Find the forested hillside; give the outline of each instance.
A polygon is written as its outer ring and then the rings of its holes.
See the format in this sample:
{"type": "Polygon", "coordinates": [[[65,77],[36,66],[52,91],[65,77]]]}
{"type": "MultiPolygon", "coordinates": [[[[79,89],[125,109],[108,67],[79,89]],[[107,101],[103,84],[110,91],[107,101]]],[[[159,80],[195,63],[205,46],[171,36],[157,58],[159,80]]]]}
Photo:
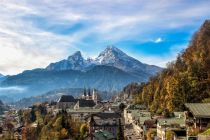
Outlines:
{"type": "Polygon", "coordinates": [[[147,83],[140,85],[141,86],[139,94],[136,94],[135,101],[137,103],[145,103],[152,112],[161,113],[166,109],[171,112],[177,110],[182,110],[184,106],[184,103],[189,102],[210,102],[210,20],[206,20],[201,27],[199,31],[195,33],[187,49],[183,52],[178,55],[177,60],[168,64],[166,69],[156,76],[151,78],[147,83]]]}

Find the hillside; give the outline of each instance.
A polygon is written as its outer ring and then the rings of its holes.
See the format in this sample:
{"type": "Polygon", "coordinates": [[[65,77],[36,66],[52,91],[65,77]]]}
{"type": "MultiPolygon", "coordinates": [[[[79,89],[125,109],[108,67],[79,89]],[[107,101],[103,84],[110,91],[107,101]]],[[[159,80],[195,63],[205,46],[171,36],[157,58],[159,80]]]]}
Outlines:
{"type": "Polygon", "coordinates": [[[210,102],[210,92],[210,22],[208,19],[201,27],[199,31],[195,33],[187,49],[182,53],[178,55],[177,60],[168,64],[167,68],[161,72],[161,73],[154,77],[150,78],[149,82],[141,85],[139,94],[136,94],[135,101],[137,103],[144,103],[148,106],[150,110],[157,113],[162,113],[166,108],[169,112],[176,110],[182,110],[184,106],[184,103],[189,102],[210,102]]]}
{"type": "Polygon", "coordinates": [[[4,104],[0,99],[0,115],[4,114],[4,111],[8,111],[9,107],[8,109],[8,106],[4,105],[4,104]]]}
{"type": "Polygon", "coordinates": [[[152,76],[162,70],[162,68],[156,66],[144,64],[137,60],[129,56],[117,48],[112,46],[108,46],[105,50],[101,52],[97,58],[93,59],[84,59],[82,55],[79,51],[70,56],[66,59],[53,63],[49,64],[46,68],[42,69],[27,70],[19,74],[11,76],[6,77],[4,80],[0,81],[0,88],[5,88],[0,94],[10,97],[10,95],[17,94],[17,98],[34,96],[43,94],[47,92],[55,89],[68,88],[85,88],[83,87],[91,88],[95,88],[101,91],[106,91],[110,92],[119,91],[126,85],[131,82],[144,82],[148,80],[152,76]],[[9,89],[13,89],[12,91],[9,89]]]}
{"type": "MultiPolygon", "coordinates": [[[[85,72],[77,71],[73,70],[53,71],[39,70],[27,71],[21,74],[9,77],[1,83],[2,87],[15,86],[24,88],[25,89],[21,91],[22,96],[32,96],[39,95],[46,92],[50,91],[54,89],[67,88],[82,88],[86,87],[93,88],[97,87],[96,88],[103,91],[110,91],[119,90],[124,86],[130,82],[135,81],[139,81],[140,79],[121,70],[114,67],[108,66],[95,66],[94,68],[85,72]]],[[[6,91],[2,91],[2,94],[7,94],[6,91]]]]}

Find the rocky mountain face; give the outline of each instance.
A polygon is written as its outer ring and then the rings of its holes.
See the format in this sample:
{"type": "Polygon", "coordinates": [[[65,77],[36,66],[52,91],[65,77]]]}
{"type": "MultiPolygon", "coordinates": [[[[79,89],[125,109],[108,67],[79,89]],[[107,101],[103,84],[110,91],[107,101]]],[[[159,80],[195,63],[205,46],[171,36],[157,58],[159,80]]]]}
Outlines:
{"type": "MultiPolygon", "coordinates": [[[[23,71],[25,72],[13,76],[9,76],[4,80],[0,83],[0,87],[15,87],[22,88],[19,92],[23,93],[20,95],[27,96],[39,95],[47,92],[51,90],[63,88],[82,88],[86,87],[91,88],[95,88],[102,91],[107,91],[111,92],[120,90],[126,85],[131,82],[138,82],[138,83],[147,81],[150,77],[160,71],[161,71],[161,68],[141,63],[141,62],[129,56],[117,48],[112,46],[110,46],[100,53],[98,57],[94,59],[84,59],[82,55],[79,51],[70,56],[66,59],[62,60],[58,62],[49,64],[45,69],[38,69],[23,71]]],[[[1,94],[7,94],[7,90],[3,90],[1,94]]]]}
{"type": "Polygon", "coordinates": [[[93,63],[89,62],[83,58],[80,51],[78,51],[76,52],[72,55],[70,56],[66,59],[55,63],[51,63],[50,65],[46,67],[46,70],[78,70],[83,71],[93,63]]]}
{"type": "Polygon", "coordinates": [[[5,76],[0,73],[0,82],[4,80],[6,77],[7,76],[5,76]]]}
{"type": "Polygon", "coordinates": [[[124,71],[127,72],[134,74],[136,76],[147,79],[149,74],[150,76],[155,74],[161,70],[161,68],[156,66],[145,64],[142,63],[136,59],[133,58],[129,56],[123,52],[119,49],[113,46],[108,46],[105,50],[100,53],[99,56],[94,59],[89,59],[87,60],[83,58],[80,51],[79,51],[68,57],[69,58],[55,63],[51,63],[50,65],[45,68],[48,70],[79,70],[84,71],[88,70],[94,66],[99,65],[101,65],[112,66],[124,71]]]}
{"type": "Polygon", "coordinates": [[[135,58],[129,56],[117,48],[112,46],[108,46],[103,52],[102,51],[99,55],[95,60],[98,64],[105,65],[113,66],[127,72],[134,74],[134,75],[142,77],[143,75],[144,74],[145,74],[145,78],[149,78],[146,76],[150,75],[153,75],[160,71],[161,69],[161,68],[156,66],[145,64],[144,64],[136,59],[133,59],[135,58]]]}

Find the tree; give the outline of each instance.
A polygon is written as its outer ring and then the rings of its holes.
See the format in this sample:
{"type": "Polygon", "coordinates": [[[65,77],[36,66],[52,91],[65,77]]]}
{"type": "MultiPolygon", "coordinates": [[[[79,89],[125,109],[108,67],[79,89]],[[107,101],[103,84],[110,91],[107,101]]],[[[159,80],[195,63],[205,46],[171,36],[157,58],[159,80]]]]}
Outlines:
{"type": "Polygon", "coordinates": [[[80,128],[80,132],[81,138],[84,138],[87,134],[89,130],[88,126],[86,125],[88,124],[82,124],[80,128]]]}
{"type": "Polygon", "coordinates": [[[117,136],[117,140],[124,140],[124,134],[121,122],[121,119],[119,119],[118,129],[117,136]]]}
{"type": "Polygon", "coordinates": [[[35,107],[33,106],[31,111],[30,114],[30,118],[31,122],[37,121],[36,120],[35,107]]]}
{"type": "Polygon", "coordinates": [[[68,131],[64,128],[62,128],[60,133],[60,137],[61,139],[65,139],[68,138],[68,131]]]}
{"type": "Polygon", "coordinates": [[[146,134],[147,140],[153,140],[156,135],[156,131],[151,129],[149,129],[146,134]]]}
{"type": "Polygon", "coordinates": [[[120,103],[119,108],[121,112],[125,109],[126,105],[124,103],[120,103]]]}
{"type": "Polygon", "coordinates": [[[167,140],[172,140],[174,137],[175,133],[172,131],[170,130],[166,132],[166,136],[167,140]]]}
{"type": "Polygon", "coordinates": [[[179,54],[176,61],[172,62],[160,73],[155,76],[150,78],[149,81],[142,86],[137,85],[137,87],[131,86],[127,87],[128,91],[132,91],[133,90],[141,87],[141,89],[135,98],[136,103],[140,102],[145,104],[151,112],[160,114],[166,108],[170,113],[174,111],[184,111],[184,104],[188,102],[194,103],[203,102],[209,102],[210,94],[210,50],[210,20],[207,20],[200,29],[193,37],[187,49],[179,54]]]}

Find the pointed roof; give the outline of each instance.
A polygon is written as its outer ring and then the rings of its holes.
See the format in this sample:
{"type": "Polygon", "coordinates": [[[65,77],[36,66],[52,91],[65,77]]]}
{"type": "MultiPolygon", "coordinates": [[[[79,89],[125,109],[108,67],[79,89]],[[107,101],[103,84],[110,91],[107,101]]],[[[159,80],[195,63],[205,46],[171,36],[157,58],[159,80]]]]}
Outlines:
{"type": "Polygon", "coordinates": [[[75,98],[73,96],[69,95],[63,95],[59,98],[58,102],[76,102],[75,98]]]}
{"type": "Polygon", "coordinates": [[[84,91],[83,96],[84,96],[88,95],[86,93],[86,88],[84,88],[84,91]]]}
{"type": "Polygon", "coordinates": [[[88,96],[91,96],[91,91],[89,87],[88,92],[88,96]]]}

